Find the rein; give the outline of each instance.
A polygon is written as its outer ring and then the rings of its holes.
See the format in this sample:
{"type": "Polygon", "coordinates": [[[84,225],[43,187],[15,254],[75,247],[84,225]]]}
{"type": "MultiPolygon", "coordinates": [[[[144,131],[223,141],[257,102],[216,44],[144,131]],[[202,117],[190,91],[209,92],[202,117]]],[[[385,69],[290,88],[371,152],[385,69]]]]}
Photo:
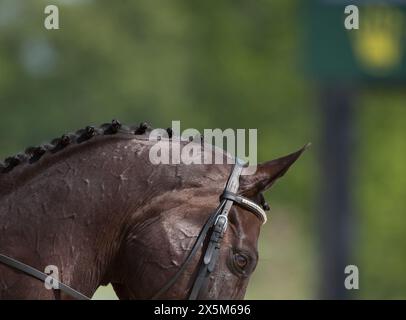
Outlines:
{"type": "MultiPolygon", "coordinates": [[[[43,282],[51,276],[44,273],[34,268],[19,261],[2,254],[0,254],[0,262],[10,267],[20,271],[43,282]]],[[[72,288],[58,281],[57,279],[53,278],[53,281],[56,283],[59,290],[78,300],[90,300],[90,298],[86,296],[72,288]]]]}

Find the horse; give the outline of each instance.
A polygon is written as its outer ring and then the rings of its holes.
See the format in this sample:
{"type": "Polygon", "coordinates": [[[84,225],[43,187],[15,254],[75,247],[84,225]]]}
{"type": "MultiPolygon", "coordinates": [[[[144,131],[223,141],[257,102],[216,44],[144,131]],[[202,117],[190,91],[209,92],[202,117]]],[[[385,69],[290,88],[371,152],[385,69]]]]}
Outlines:
{"type": "MultiPolygon", "coordinates": [[[[148,139],[152,129],[146,122],[136,126],[125,126],[114,120],[98,127],[91,126],[63,136],[43,145],[27,148],[24,152],[6,159],[0,166],[0,254],[40,271],[49,266],[57,266],[59,282],[90,298],[99,287],[111,284],[119,299],[186,299],[190,294],[211,240],[205,238],[195,245],[204,226],[211,230],[218,225],[208,225],[208,220],[219,205],[219,199],[233,169],[231,164],[175,164],[161,165],[152,164],[148,153],[155,142],[148,139]],[[161,289],[176,276],[176,280],[161,289]]],[[[263,221],[246,206],[236,205],[230,207],[228,214],[228,227],[221,235],[221,246],[216,247],[219,259],[206,276],[207,282],[194,297],[198,299],[243,299],[249,280],[258,262],[258,239],[263,221]]],[[[258,164],[255,174],[237,176],[238,185],[233,200],[270,210],[262,193],[272,186],[302,154],[305,147],[284,157],[258,164]]],[[[47,290],[41,281],[8,265],[0,263],[0,299],[73,299],[70,295],[60,290],[47,290]]],[[[219,148],[204,148],[204,152],[220,152],[227,160],[231,156],[219,148]]],[[[169,140],[178,139],[170,135],[169,140]]]]}

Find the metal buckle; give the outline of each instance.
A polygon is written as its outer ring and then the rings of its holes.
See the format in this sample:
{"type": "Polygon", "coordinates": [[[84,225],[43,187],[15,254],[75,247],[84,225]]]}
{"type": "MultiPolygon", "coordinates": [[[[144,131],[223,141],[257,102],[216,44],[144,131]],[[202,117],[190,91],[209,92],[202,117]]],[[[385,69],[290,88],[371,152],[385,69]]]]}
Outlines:
{"type": "Polygon", "coordinates": [[[228,224],[228,217],[226,215],[222,214],[221,214],[219,215],[218,215],[214,224],[215,226],[219,224],[217,223],[220,223],[220,218],[224,220],[223,224],[221,226],[221,231],[222,235],[224,234],[227,228],[228,224]]]}

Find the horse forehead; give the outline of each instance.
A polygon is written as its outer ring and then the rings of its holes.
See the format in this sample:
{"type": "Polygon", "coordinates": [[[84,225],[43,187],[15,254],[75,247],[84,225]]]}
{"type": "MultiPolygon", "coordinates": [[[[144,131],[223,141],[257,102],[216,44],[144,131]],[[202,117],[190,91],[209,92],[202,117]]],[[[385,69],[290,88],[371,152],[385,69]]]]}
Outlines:
{"type": "Polygon", "coordinates": [[[236,206],[230,210],[229,219],[229,231],[225,238],[225,242],[234,247],[251,251],[253,250],[257,250],[257,243],[260,233],[261,223],[257,217],[252,213],[246,210],[236,206]]]}

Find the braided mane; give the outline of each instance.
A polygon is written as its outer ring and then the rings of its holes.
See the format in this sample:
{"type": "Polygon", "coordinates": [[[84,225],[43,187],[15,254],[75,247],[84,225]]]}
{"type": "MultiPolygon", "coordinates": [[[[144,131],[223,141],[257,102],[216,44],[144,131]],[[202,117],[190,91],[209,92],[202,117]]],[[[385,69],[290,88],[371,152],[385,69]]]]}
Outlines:
{"type": "MultiPolygon", "coordinates": [[[[53,139],[50,143],[46,143],[35,147],[29,147],[23,152],[13,156],[7,157],[2,163],[0,160],[0,175],[10,172],[17,166],[21,164],[28,163],[32,164],[38,161],[46,154],[53,154],[68,147],[69,145],[78,144],[89,140],[96,136],[121,134],[136,135],[143,135],[152,130],[152,127],[147,122],[143,122],[138,125],[132,126],[123,125],[117,120],[113,119],[111,123],[105,123],[98,127],[88,126],[73,133],[67,133],[58,138],[53,139]]],[[[270,209],[262,193],[260,193],[259,203],[265,211],[270,209]]],[[[173,138],[173,132],[172,128],[166,129],[169,139],[173,138]]]]}
{"type": "MultiPolygon", "coordinates": [[[[119,133],[133,135],[142,135],[152,130],[151,126],[147,123],[143,122],[135,126],[130,126],[122,125],[119,121],[114,119],[111,123],[105,123],[98,127],[92,126],[88,126],[73,133],[68,133],[63,135],[59,138],[53,139],[50,143],[46,143],[35,147],[28,147],[24,152],[8,157],[2,163],[0,160],[0,173],[7,173],[14,169],[17,166],[24,163],[28,163],[32,164],[36,162],[48,153],[55,153],[73,144],[79,144],[89,140],[96,136],[109,135],[113,135],[119,133]]],[[[169,136],[172,137],[172,132],[169,127],[167,130],[169,136]]]]}

